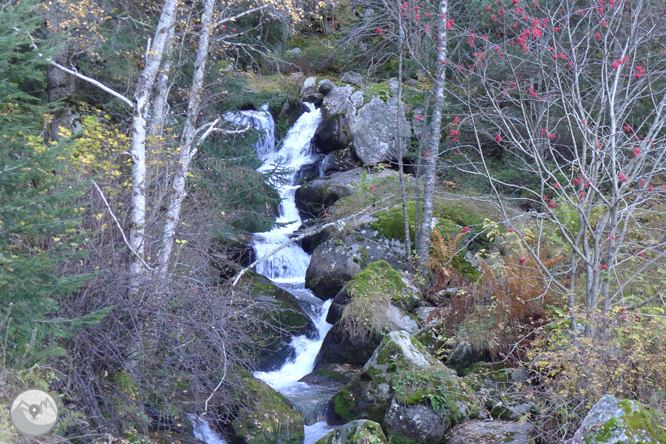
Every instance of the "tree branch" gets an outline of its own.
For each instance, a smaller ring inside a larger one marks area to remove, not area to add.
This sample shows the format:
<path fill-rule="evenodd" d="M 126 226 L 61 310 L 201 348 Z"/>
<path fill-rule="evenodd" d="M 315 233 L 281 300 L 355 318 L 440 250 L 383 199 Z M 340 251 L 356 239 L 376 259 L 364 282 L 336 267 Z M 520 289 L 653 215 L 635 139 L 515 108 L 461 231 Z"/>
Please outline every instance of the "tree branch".
<path fill-rule="evenodd" d="M 49 59 L 46 60 L 53 66 L 69 74 L 86 81 L 98 87 L 108 93 L 120 99 L 130 106 L 132 109 L 134 106 L 133 102 L 119 93 L 108 87 L 100 82 L 96 80 L 79 73 L 75 70 L 71 70 Z"/>
<path fill-rule="evenodd" d="M 95 181 L 91 181 L 97 190 L 108 210 L 112 218 L 115 222 L 122 236 L 125 243 L 132 253 L 143 263 L 145 267 L 152 271 L 154 271 L 134 249 L 130 245 L 120 224 L 113 212 L 101 189 L 99 187 Z"/>

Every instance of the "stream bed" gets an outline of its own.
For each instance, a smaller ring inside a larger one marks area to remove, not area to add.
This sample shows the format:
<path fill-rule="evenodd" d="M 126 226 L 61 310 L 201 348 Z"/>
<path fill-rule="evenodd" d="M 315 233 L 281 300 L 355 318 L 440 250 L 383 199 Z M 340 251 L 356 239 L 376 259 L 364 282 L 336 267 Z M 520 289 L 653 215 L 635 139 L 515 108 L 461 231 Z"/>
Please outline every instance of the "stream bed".
<path fill-rule="evenodd" d="M 320 416 L 323 405 L 337 390 L 338 386 L 322 386 L 298 382 L 302 377 L 312 372 L 316 358 L 326 334 L 332 326 L 325 321 L 331 301 L 322 301 L 305 287 L 305 274 L 311 258 L 298 244 L 293 243 L 258 264 L 255 271 L 268 278 L 276 285 L 295 295 L 318 330 L 312 339 L 305 336 L 294 337 L 290 344 L 295 350 L 295 356 L 283 364 L 278 370 L 270 372 L 255 372 L 254 376 L 262 380 L 293 402 L 296 407 L 303 412 L 306 426 L 304 444 L 312 444 L 335 428 L 326 424 Z M 295 122 L 278 149 L 274 149 L 275 144 L 273 119 L 267 111 L 245 111 L 225 115 L 226 119 L 244 125 L 250 124 L 263 132 L 255 147 L 263 163 L 258 172 L 269 172 L 277 166 L 289 172 L 285 181 L 275 187 L 281 198 L 277 227 L 267 232 L 255 234 L 253 243 L 258 259 L 288 242 L 290 237 L 303 223 L 295 204 L 295 192 L 298 187 L 294 185 L 298 170 L 304 165 L 313 163 L 318 159 L 311 148 L 311 140 L 321 119 L 321 111 L 309 103 L 304 103 L 308 110 Z M 203 422 L 195 422 L 195 436 L 209 444 L 221 444 L 225 442 Z"/>

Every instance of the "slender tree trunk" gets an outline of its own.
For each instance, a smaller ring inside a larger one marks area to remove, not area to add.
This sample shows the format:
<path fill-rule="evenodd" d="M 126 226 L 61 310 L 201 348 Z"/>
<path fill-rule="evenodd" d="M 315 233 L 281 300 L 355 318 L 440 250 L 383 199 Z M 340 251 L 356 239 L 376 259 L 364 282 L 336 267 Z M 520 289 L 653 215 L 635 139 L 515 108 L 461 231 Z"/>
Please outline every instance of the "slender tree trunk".
<path fill-rule="evenodd" d="M 399 53 L 399 61 L 398 76 L 396 129 L 397 135 L 398 158 L 400 181 L 402 202 L 403 212 L 407 266 L 411 268 L 412 261 L 410 227 L 406 195 L 403 162 L 405 151 L 402 140 L 401 133 L 402 101 L 401 103 L 403 67 L 403 57 L 402 53 L 403 47 L 404 31 L 400 22 L 398 51 Z"/>
<path fill-rule="evenodd" d="M 415 215 L 415 244 L 418 243 L 418 239 L 420 238 L 420 232 L 421 210 L 420 206 L 421 196 L 421 187 L 422 157 L 423 147 L 428 137 L 427 124 L 427 119 L 430 100 L 430 95 L 428 95 L 426 99 L 425 108 L 422 118 L 423 121 L 420 138 L 416 164 L 417 165 L 415 174 L 416 190 Z"/>
<path fill-rule="evenodd" d="M 177 0 L 165 0 L 153 41 L 146 52 L 145 61 L 145 66 L 138 80 L 134 97 L 135 101 L 132 125 L 132 144 L 130 153 L 133 162 L 132 169 L 132 186 L 130 228 L 130 245 L 137 254 L 143 258 L 145 242 L 146 202 L 146 159 L 145 155 L 146 129 L 146 112 L 151 91 L 154 84 L 169 35 L 169 30 L 175 25 Z M 142 262 L 133 255 L 130 260 L 129 275 L 130 293 L 135 294 L 138 290 L 143 273 Z"/>
<path fill-rule="evenodd" d="M 194 140 L 196 133 L 196 122 L 199 111 L 203 89 L 203 84 L 206 62 L 208 55 L 210 38 L 215 0 L 205 0 L 204 13 L 195 62 L 195 68 L 186 118 L 181 138 L 181 148 L 176 166 L 161 240 L 158 261 L 158 273 L 161 277 L 166 275 L 172 250 L 175 231 L 180 219 L 181 204 L 186 196 L 186 182 L 190 163 L 197 150 Z"/>
<path fill-rule="evenodd" d="M 169 77 L 172 65 L 173 42 L 175 31 L 175 26 L 168 29 L 167 41 L 165 47 L 162 65 L 158 74 L 157 79 L 156 90 L 152 102 L 150 113 L 150 121 L 148 129 L 148 136 L 151 137 L 159 136 L 162 132 L 165 118 L 165 109 L 167 105 L 167 101 L 169 90 Z"/>
<path fill-rule="evenodd" d="M 417 264 L 423 264 L 428 260 L 432 225 L 436 168 L 440 139 L 442 112 L 444 100 L 444 86 L 447 58 L 447 30 L 446 26 L 448 9 L 448 0 L 440 0 L 439 5 L 440 22 L 439 26 L 440 48 L 438 55 L 437 74 L 434 96 L 434 110 L 431 125 L 429 151 L 426 156 L 424 168 L 425 177 L 423 206 L 420 233 L 417 245 Z"/>

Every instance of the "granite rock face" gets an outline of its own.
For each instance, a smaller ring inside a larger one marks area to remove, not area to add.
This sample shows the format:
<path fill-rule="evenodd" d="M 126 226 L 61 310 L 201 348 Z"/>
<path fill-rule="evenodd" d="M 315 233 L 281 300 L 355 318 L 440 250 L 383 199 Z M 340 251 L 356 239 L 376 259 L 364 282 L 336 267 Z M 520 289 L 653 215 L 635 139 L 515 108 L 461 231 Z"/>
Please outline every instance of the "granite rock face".
<path fill-rule="evenodd" d="M 387 161 L 396 160 L 399 156 L 397 144 L 398 137 L 402 139 L 403 147 L 406 147 L 411 136 L 411 124 L 406 120 L 403 106 L 400 118 L 401 122 L 401 130 L 399 137 L 396 128 L 397 112 L 397 97 L 388 97 L 385 101 L 377 96 L 372 96 L 369 102 L 348 112 L 349 126 L 355 152 L 357 156 L 363 164 L 374 164 Z"/>
<path fill-rule="evenodd" d="M 604 395 L 591 409 L 583 421 L 582 425 L 568 444 L 639 444 L 661 444 L 666 443 L 666 415 L 659 411 L 643 406 L 640 402 L 629 400 L 620 400 L 610 395 Z"/>
<path fill-rule="evenodd" d="M 363 76 L 355 72 L 351 71 L 343 74 L 342 79 L 341 77 L 341 82 L 353 85 L 362 89 L 364 81 Z"/>

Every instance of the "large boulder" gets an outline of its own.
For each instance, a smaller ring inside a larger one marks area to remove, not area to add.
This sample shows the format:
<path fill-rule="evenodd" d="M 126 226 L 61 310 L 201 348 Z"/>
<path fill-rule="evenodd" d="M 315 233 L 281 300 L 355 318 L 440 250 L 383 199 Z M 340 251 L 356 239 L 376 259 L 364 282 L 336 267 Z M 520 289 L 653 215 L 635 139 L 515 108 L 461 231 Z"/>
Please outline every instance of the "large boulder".
<path fill-rule="evenodd" d="M 407 266 L 404 243 L 397 239 L 390 239 L 380 235 L 378 231 L 364 223 L 360 227 L 345 235 L 328 239 L 324 242 L 319 244 L 312 252 L 312 257 L 306 273 L 306 287 L 314 291 L 317 296 L 323 299 L 330 299 L 336 297 L 342 288 L 358 273 L 370 263 L 377 261 L 386 261 L 394 270 L 405 270 Z M 373 218 L 365 221 L 372 222 Z"/>
<path fill-rule="evenodd" d="M 414 333 L 418 328 L 418 322 L 405 314 L 401 314 L 399 310 L 412 311 L 420 302 L 418 291 L 410 282 L 405 279 L 385 261 L 381 260 L 370 263 L 363 271 L 356 275 L 334 298 L 327 316 L 327 322 L 333 324 L 339 321 L 345 307 L 352 298 L 352 295 L 364 295 L 377 290 L 388 299 L 392 305 L 391 313 L 386 316 L 396 318 L 396 323 L 400 324 L 401 329 Z M 403 320 L 406 315 L 407 319 Z"/>
<path fill-rule="evenodd" d="M 341 80 L 341 82 L 353 85 L 362 89 L 364 81 L 363 76 L 355 72 L 351 71 L 344 73 L 340 80 Z"/>
<path fill-rule="evenodd" d="M 469 418 L 478 416 L 477 401 L 473 392 L 456 374 L 431 356 L 415 338 L 404 331 L 395 331 L 388 334 L 359 373 L 328 402 L 327 419 L 330 423 L 343 423 L 363 418 L 381 423 L 388 436 L 393 442 L 408 443 L 441 443 L 448 428 Z"/>
<path fill-rule="evenodd" d="M 249 376 L 244 378 L 247 403 L 238 413 L 232 424 L 234 435 L 230 441 L 246 444 L 301 444 L 304 439 L 304 423 L 303 414 L 295 408 L 292 402 L 263 382 L 255 378 Z"/>
<path fill-rule="evenodd" d="M 376 334 L 360 335 L 353 335 L 343 326 L 337 322 L 327 333 L 315 360 L 315 370 L 329 364 L 348 364 L 356 366 L 361 366 L 365 364 L 372 355 L 377 346 L 381 343 L 381 336 Z"/>
<path fill-rule="evenodd" d="M 355 107 L 348 112 L 349 128 L 356 154 L 363 164 L 374 164 L 387 161 L 396 160 L 399 156 L 397 145 L 398 134 L 396 129 L 397 105 L 397 98 L 387 93 L 383 96 L 373 95 L 368 103 L 364 104 L 359 108 Z M 406 120 L 403 105 L 400 117 L 401 125 L 401 136 L 403 147 L 407 147 L 411 136 L 411 124 Z"/>
<path fill-rule="evenodd" d="M 593 405 L 580 427 L 568 444 L 626 444 L 640 443 L 645 444 L 661 444 L 666 443 L 666 415 L 659 411 L 644 406 L 639 402 L 625 399 L 620 401 L 612 395 L 606 395 Z"/>
<path fill-rule="evenodd" d="M 325 156 L 321 164 L 321 169 L 324 176 L 327 176 L 337 172 L 347 171 L 355 168 L 359 166 L 359 163 L 353 150 L 347 148 L 341 150 L 332 152 Z"/>
<path fill-rule="evenodd" d="M 448 436 L 447 444 L 467 444 L 471 443 L 494 444 L 533 444 L 534 440 L 530 436 L 533 428 L 529 423 L 525 423 L 504 421 L 468 421 L 452 429 Z"/>
<path fill-rule="evenodd" d="M 355 169 L 339 173 L 335 173 L 330 176 L 317 179 L 303 185 L 296 190 L 295 195 L 295 201 L 296 207 L 310 217 L 318 217 L 329 206 L 333 204 L 339 199 L 356 193 L 356 191 L 352 186 L 353 183 L 359 181 L 361 177 L 362 168 L 355 168 Z"/>
<path fill-rule="evenodd" d="M 346 424 L 330 432 L 314 444 L 386 444 L 387 440 L 382 430 L 380 425 L 375 422 L 366 420 L 357 420 Z"/>
<path fill-rule="evenodd" d="M 258 365 L 258 369 L 262 371 L 272 371 L 278 369 L 289 358 L 294 357 L 295 351 L 290 344 L 292 337 L 303 335 L 314 337 L 317 333 L 316 327 L 294 295 L 273 284 L 270 280 L 254 272 L 248 272 L 244 280 L 249 286 L 251 299 L 255 302 L 254 309 L 257 315 L 263 320 L 261 334 L 261 350 Z"/>
<path fill-rule="evenodd" d="M 351 107 L 350 97 L 353 91 L 352 87 L 347 86 L 345 87 L 335 87 L 327 94 L 323 100 L 321 108 L 322 119 L 317 128 L 313 137 L 312 142 L 314 147 L 317 152 L 328 153 L 345 148 L 351 141 L 346 114 Z"/>
<path fill-rule="evenodd" d="M 313 291 L 316 296 L 324 300 L 330 299 L 336 296 L 341 289 L 358 273 L 362 270 L 358 260 L 353 260 L 360 254 L 357 246 L 347 246 L 340 240 L 336 238 L 332 238 L 321 244 L 315 248 L 312 254 L 311 260 L 306 272 L 305 281 L 305 286 Z"/>

